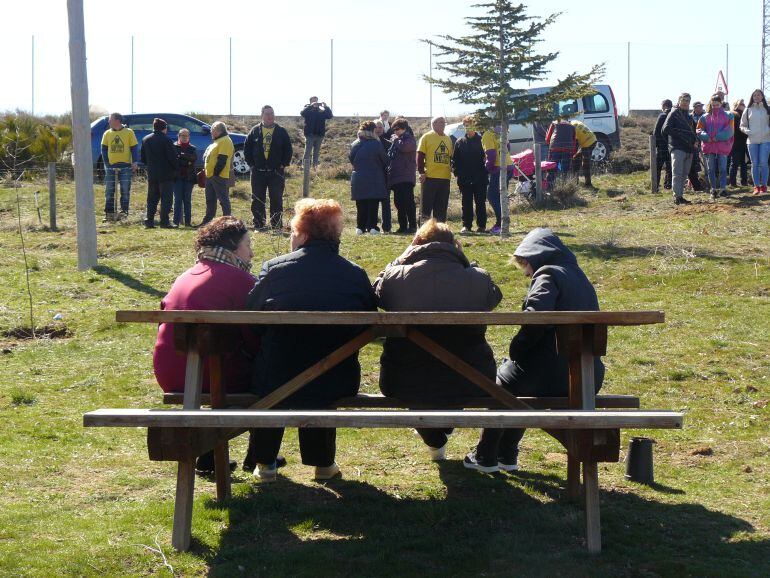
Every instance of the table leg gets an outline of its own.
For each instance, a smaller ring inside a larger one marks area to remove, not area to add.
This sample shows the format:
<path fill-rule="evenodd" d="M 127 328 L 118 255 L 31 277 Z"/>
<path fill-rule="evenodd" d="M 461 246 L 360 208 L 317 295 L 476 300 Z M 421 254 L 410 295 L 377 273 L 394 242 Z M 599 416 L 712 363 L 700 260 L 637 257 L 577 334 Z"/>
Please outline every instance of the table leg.
<path fill-rule="evenodd" d="M 567 496 L 571 499 L 577 498 L 580 494 L 580 463 L 578 459 L 568 454 L 567 473 Z"/>
<path fill-rule="evenodd" d="M 588 551 L 591 553 L 597 553 L 601 552 L 601 539 L 600 510 L 598 476 L 598 463 L 588 461 L 583 463 L 583 470 L 585 494 L 586 538 Z"/>
<path fill-rule="evenodd" d="M 178 551 L 186 551 L 190 548 L 191 534 L 191 528 L 194 492 L 195 474 L 195 463 L 194 459 L 190 461 L 179 461 L 178 466 L 177 480 L 172 537 L 172 545 Z"/>
<path fill-rule="evenodd" d="M 220 502 L 227 500 L 231 497 L 231 480 L 229 464 L 229 451 L 228 442 L 226 439 L 217 443 L 214 448 L 215 477 L 216 481 L 217 498 Z M 212 353 L 208 356 L 209 366 L 209 384 L 212 409 L 219 409 L 226 407 L 225 396 L 222 379 L 222 370 L 221 355 L 218 353 Z"/>

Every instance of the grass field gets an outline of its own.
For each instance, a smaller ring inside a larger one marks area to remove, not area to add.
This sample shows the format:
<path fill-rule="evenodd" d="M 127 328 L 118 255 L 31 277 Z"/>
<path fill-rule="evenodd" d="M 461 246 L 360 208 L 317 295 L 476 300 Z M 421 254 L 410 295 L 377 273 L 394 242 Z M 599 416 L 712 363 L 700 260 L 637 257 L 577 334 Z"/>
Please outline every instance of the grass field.
<path fill-rule="evenodd" d="M 475 442 L 477 431 L 461 431 L 450 440 L 448 462 L 433 465 L 414 433 L 404 430 L 340 430 L 337 453 L 345 478 L 322 486 L 312 482 L 310 468 L 300 466 L 295 432 L 288 433 L 283 451 L 290 462 L 277 483 L 264 487 L 240 470 L 235 474 L 233 500 L 218 505 L 211 479 L 197 483 L 191 552 L 178 554 L 169 547 L 176 465 L 147 460 L 144 430 L 82 428 L 82 413 L 99 407 L 160 407 L 160 394 L 152 373 L 153 327 L 114 323 L 115 309 L 155 309 L 176 276 L 193 263 L 193 230 L 144 230 L 139 223 L 144 190 L 135 184 L 132 205 L 137 212 L 127 224 L 99 224 L 99 268 L 77 273 L 72 185 L 59 183 L 59 232 L 48 232 L 38 224 L 32 193 L 44 183 L 26 183 L 21 190 L 21 212 L 36 326 L 56 324 L 72 333 L 66 338 L 19 340 L 12 330 L 31 324 L 14 190 L 0 186 L 0 352 L 0 576 L 104 576 L 171 575 L 200 576 L 461 576 L 465 575 L 674 576 L 769 576 L 770 568 L 770 196 L 750 197 L 746 188 L 715 204 L 696 194 L 693 206 L 675 208 L 667 195 L 644 194 L 645 174 L 596 178 L 599 193 L 581 193 L 585 202 L 563 210 L 537 211 L 516 202 L 510 240 L 474 235 L 461 239 L 470 258 L 489 270 L 505 295 L 499 310 L 518 310 L 528 281 L 508 262 L 518 241 L 532 226 L 549 225 L 572 247 L 597 290 L 603 309 L 663 309 L 666 325 L 610 329 L 605 392 L 640 394 L 643 407 L 680 410 L 686 413 L 684 431 L 622 432 L 624 448 L 632 434 L 655 437 L 655 487 L 625 481 L 623 464 L 600 464 L 604 553 L 593 558 L 584 551 L 581 503 L 565 501 L 566 459 L 554 440 L 535 430 L 525 437 L 519 475 L 487 476 L 463 469 L 460 459 Z M 340 252 L 365 268 L 372 278 L 402 250 L 408 240 L 398 236 L 355 237 L 348 221 Z M 255 263 L 288 250 L 287 238 L 254 234 Z M 364 391 L 377 391 L 379 344 L 363 350 Z M 318 178 L 313 193 L 340 198 L 351 213 L 346 181 Z M 506 354 L 511 329 L 495 328 L 488 333 L 498 360 Z M 233 214 L 248 216 L 247 183 L 238 183 Z M 300 178 L 290 178 L 286 197 L 295 200 L 301 189 Z M 457 192 L 453 191 L 450 224 L 459 231 Z M 195 191 L 194 221 L 202 216 L 202 193 Z M 231 454 L 241 461 L 246 440 L 238 439 Z"/>

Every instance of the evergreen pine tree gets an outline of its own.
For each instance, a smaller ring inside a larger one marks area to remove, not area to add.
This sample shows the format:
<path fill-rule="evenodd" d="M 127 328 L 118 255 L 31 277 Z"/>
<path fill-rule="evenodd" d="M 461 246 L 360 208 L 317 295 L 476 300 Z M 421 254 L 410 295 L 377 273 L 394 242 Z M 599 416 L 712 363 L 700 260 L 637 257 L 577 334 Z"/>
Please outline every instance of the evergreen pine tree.
<path fill-rule="evenodd" d="M 590 86 L 597 81 L 603 73 L 603 65 L 596 65 L 586 74 L 573 73 L 558 82 L 548 94 L 530 95 L 525 88 L 514 88 L 511 84 L 541 80 L 548 74 L 548 65 L 558 57 L 558 51 L 539 55 L 533 49 L 542 41 L 540 37 L 546 28 L 555 21 L 559 14 L 553 14 L 543 19 L 527 15 L 525 4 L 515 4 L 509 0 L 496 0 L 491 2 L 472 6 L 483 11 L 482 15 L 465 18 L 472 31 L 464 37 L 440 36 L 441 41 L 428 40 L 437 50 L 437 70 L 447 73 L 448 78 L 425 77 L 428 81 L 441 88 L 455 100 L 475 106 L 479 121 L 487 126 L 501 124 L 501 132 L 499 156 L 501 160 L 500 183 L 500 195 L 502 211 L 501 236 L 509 236 L 510 210 L 507 200 L 507 174 L 503 165 L 507 163 L 507 138 L 509 121 L 518 124 L 539 122 L 552 120 L 555 108 L 560 100 L 577 99 L 596 91 Z"/>

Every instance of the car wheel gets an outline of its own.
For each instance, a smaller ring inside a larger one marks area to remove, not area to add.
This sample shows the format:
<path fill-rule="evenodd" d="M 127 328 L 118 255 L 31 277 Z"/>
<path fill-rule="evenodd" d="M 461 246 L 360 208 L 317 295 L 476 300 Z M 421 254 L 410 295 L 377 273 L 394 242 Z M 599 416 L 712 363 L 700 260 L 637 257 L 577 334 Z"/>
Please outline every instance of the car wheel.
<path fill-rule="evenodd" d="M 608 142 L 606 138 L 602 135 L 598 135 L 596 144 L 592 152 L 592 162 L 599 163 L 607 161 L 609 159 L 610 151 L 610 147 Z"/>
<path fill-rule="evenodd" d="M 242 147 L 235 150 L 233 157 L 232 162 L 233 171 L 237 174 L 245 174 L 249 173 L 250 169 L 246 162 L 244 153 Z"/>

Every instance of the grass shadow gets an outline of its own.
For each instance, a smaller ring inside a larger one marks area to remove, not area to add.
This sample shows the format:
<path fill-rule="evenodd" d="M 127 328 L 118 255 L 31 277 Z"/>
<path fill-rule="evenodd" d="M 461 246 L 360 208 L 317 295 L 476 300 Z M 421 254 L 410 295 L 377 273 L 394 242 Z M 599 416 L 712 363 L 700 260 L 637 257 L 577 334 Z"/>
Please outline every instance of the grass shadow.
<path fill-rule="evenodd" d="M 230 524 L 222 532 L 217 551 L 197 547 L 193 553 L 207 561 L 211 577 L 240 575 L 361 576 L 518 575 L 589 575 L 633 567 L 644 575 L 703 574 L 761 575 L 766 564 L 770 541 L 746 539 L 755 529 L 747 521 L 691 503 L 667 504 L 628 493 L 628 489 L 601 491 L 604 550 L 600 557 L 588 555 L 584 545 L 582 501 L 571 503 L 564 498 L 565 480 L 557 475 L 532 473 L 486 475 L 466 470 L 458 460 L 437 465 L 444 492 L 437 491 L 435 484 L 400 487 L 397 481 L 390 481 L 388 492 L 360 480 L 340 479 L 324 485 L 298 483 L 282 476 L 273 484 L 241 487 L 229 503 Z M 740 541 L 731 540 L 738 534 L 745 534 Z"/>
<path fill-rule="evenodd" d="M 669 256 L 667 252 L 672 248 L 661 246 L 657 247 L 653 246 L 623 246 L 609 242 L 604 243 L 588 244 L 570 244 L 569 247 L 574 253 L 591 258 L 607 260 L 617 260 L 629 258 L 646 258 L 656 254 L 664 256 Z M 721 255 L 698 248 L 694 250 L 694 259 L 704 259 L 727 262 L 737 262 L 741 260 L 739 257 L 728 255 Z"/>
<path fill-rule="evenodd" d="M 167 293 L 158 290 L 151 286 L 144 283 L 132 276 L 109 266 L 102 265 L 98 265 L 93 268 L 93 272 L 106 276 L 119 282 L 131 289 L 145 294 L 154 297 L 162 299 Z"/>

